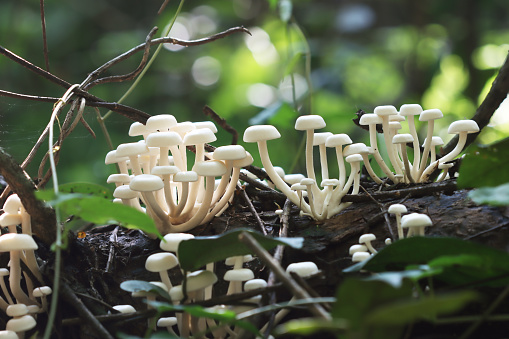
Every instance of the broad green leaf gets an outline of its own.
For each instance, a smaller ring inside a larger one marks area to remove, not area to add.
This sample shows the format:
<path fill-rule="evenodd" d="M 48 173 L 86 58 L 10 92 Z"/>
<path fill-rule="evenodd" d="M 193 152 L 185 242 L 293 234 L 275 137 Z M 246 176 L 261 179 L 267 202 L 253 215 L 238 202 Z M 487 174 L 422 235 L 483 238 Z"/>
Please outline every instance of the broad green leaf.
<path fill-rule="evenodd" d="M 509 168 L 509 139 L 505 139 L 487 147 L 470 147 L 465 157 L 462 162 L 457 183 L 460 188 L 470 187 L 474 188 L 487 186 L 492 187 L 507 183 L 509 182 L 509 171 L 501 169 Z"/>
<path fill-rule="evenodd" d="M 89 222 L 96 224 L 119 224 L 128 228 L 141 230 L 147 233 L 155 234 L 162 238 L 157 229 L 153 220 L 146 214 L 126 205 L 114 203 L 112 201 L 93 195 L 85 195 L 78 193 L 60 193 L 57 195 L 52 191 L 46 190 L 37 192 L 36 193 L 37 198 L 44 200 L 50 205 L 54 207 L 58 205 L 62 214 L 69 215 L 73 215 Z"/>
<path fill-rule="evenodd" d="M 129 280 L 121 283 L 119 287 L 125 291 L 132 293 L 135 292 L 143 292 L 156 294 L 167 300 L 171 300 L 171 298 L 167 292 L 158 286 L 148 282 L 139 280 Z"/>
<path fill-rule="evenodd" d="M 275 330 L 275 335 L 293 334 L 307 336 L 314 334 L 318 332 L 326 332 L 337 333 L 344 332 L 347 327 L 348 323 L 344 320 L 340 319 L 334 319 L 330 321 L 314 318 L 300 318 L 302 319 L 291 320 L 282 325 L 278 326 Z"/>
<path fill-rule="evenodd" d="M 508 183 L 494 187 L 483 187 L 470 191 L 468 195 L 472 200 L 478 204 L 486 204 L 496 206 L 505 206 L 509 205 L 509 183 Z"/>
<path fill-rule="evenodd" d="M 446 295 L 442 295 L 423 297 L 418 299 L 410 298 L 395 301 L 395 302 L 377 307 L 366 315 L 366 324 L 375 325 L 404 325 L 419 320 L 431 320 L 440 315 L 447 314 L 460 310 L 468 303 L 475 300 L 478 296 L 472 291 L 467 290 Z"/>
<path fill-rule="evenodd" d="M 194 317 L 201 318 L 210 318 L 219 322 L 240 327 L 257 335 L 259 334 L 258 329 L 252 324 L 246 321 L 236 319 L 236 313 L 231 310 L 216 309 L 212 308 L 207 308 L 197 305 L 175 305 L 163 302 L 155 301 L 148 301 L 149 305 L 155 308 L 160 312 L 169 312 L 173 311 L 180 312 L 185 312 Z"/>
<path fill-rule="evenodd" d="M 151 334 L 150 337 L 141 337 L 133 335 L 122 333 L 117 333 L 118 338 L 123 339 L 167 339 L 180 338 L 169 333 L 165 330 L 166 331 Z"/>
<path fill-rule="evenodd" d="M 381 272 L 377 274 L 368 277 L 363 280 L 368 281 L 381 281 L 387 283 L 395 288 L 399 288 L 403 286 L 404 279 L 408 279 L 412 281 L 417 281 L 423 278 L 432 276 L 440 273 L 443 271 L 439 268 L 431 268 L 427 267 L 426 269 L 412 269 L 404 271 L 398 272 Z M 421 267 L 425 267 L 423 264 Z"/>
<path fill-rule="evenodd" d="M 95 184 L 91 183 L 82 183 L 78 182 L 76 183 L 71 183 L 59 185 L 59 191 L 65 193 L 79 193 L 88 195 L 92 195 L 105 198 L 106 199 L 114 199 L 111 190 L 100 185 Z"/>
<path fill-rule="evenodd" d="M 394 288 L 393 286 L 382 281 L 367 281 L 356 279 L 347 279 L 339 288 L 336 294 L 337 301 L 334 305 L 331 314 L 334 319 L 345 319 L 349 324 L 351 330 L 360 330 L 364 324 L 364 320 L 369 311 L 378 306 L 393 302 L 397 300 L 411 297 L 412 293 L 412 284 L 407 280 L 402 284 L 400 288 Z"/>
<path fill-rule="evenodd" d="M 502 251 L 478 244 L 454 238 L 437 238 L 414 237 L 400 240 L 383 249 L 366 261 L 350 267 L 343 271 L 350 272 L 365 270 L 373 272 L 404 271 L 410 266 L 421 265 L 427 265 L 430 270 L 434 270 L 433 274 L 435 278 L 450 284 L 462 284 L 477 283 L 492 287 L 501 286 L 509 283 L 509 255 Z M 426 270 L 426 266 L 420 266 L 421 269 Z M 435 270 L 443 270 L 441 272 Z"/>
<path fill-rule="evenodd" d="M 277 7 L 278 0 L 268 0 L 270 7 L 272 10 L 276 9 L 276 5 Z"/>
<path fill-rule="evenodd" d="M 267 250 L 269 250 L 279 245 L 287 245 L 296 248 L 301 248 L 303 243 L 303 238 L 275 238 L 267 237 L 248 229 L 238 229 L 218 236 L 202 237 L 197 237 L 193 239 L 182 241 L 179 246 L 178 251 L 180 266 L 183 270 L 190 271 L 196 270 L 208 263 L 220 261 L 224 260 L 229 257 L 252 254 L 252 251 L 245 245 L 238 240 L 239 235 L 243 232 L 249 232 L 259 243 L 263 247 Z"/>
<path fill-rule="evenodd" d="M 292 0 L 280 0 L 279 3 L 279 9 L 280 19 L 285 23 L 289 21 L 292 15 L 293 5 L 291 1 Z"/>

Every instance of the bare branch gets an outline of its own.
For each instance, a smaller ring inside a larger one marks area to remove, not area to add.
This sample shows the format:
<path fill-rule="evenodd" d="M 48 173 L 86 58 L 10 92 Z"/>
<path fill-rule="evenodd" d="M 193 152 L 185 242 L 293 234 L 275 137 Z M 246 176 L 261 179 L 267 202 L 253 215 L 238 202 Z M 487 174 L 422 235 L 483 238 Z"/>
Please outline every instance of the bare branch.
<path fill-rule="evenodd" d="M 208 106 L 206 104 L 203 109 L 203 113 L 207 116 L 211 117 L 219 126 L 232 135 L 232 140 L 231 144 L 236 145 L 238 141 L 238 133 L 232 126 L 227 123 L 225 119 L 221 117 Z"/>
<path fill-rule="evenodd" d="M 45 19 L 44 4 L 44 0 L 40 0 L 40 10 L 41 20 L 42 30 L 43 46 L 43 50 L 46 68 L 48 72 L 50 71 L 49 62 L 48 48 L 47 43 L 46 26 Z"/>

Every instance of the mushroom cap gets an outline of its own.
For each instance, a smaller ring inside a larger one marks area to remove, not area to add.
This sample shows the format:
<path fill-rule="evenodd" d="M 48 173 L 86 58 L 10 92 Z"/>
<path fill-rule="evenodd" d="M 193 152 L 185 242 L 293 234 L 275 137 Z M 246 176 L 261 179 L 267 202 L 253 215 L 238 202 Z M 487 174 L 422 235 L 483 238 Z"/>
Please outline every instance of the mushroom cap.
<path fill-rule="evenodd" d="M 131 189 L 129 185 L 121 185 L 116 188 L 113 193 L 114 198 L 123 199 L 132 199 L 137 198 L 139 197 L 138 192 Z"/>
<path fill-rule="evenodd" d="M 389 117 L 389 121 L 392 122 L 401 122 L 406 120 L 407 119 L 403 116 L 399 114 L 395 115 L 390 115 Z"/>
<path fill-rule="evenodd" d="M 366 113 L 361 116 L 359 122 L 360 125 L 367 125 L 382 124 L 382 119 L 379 115 L 372 113 Z"/>
<path fill-rule="evenodd" d="M 254 125 L 256 126 L 251 126 L 246 129 L 243 136 L 243 141 L 248 143 L 255 142 L 271 140 L 276 139 L 281 137 L 280 133 L 274 126 L 270 125 Z"/>
<path fill-rule="evenodd" d="M 357 252 L 367 252 L 368 250 L 366 246 L 364 245 L 358 244 L 354 244 L 356 245 L 352 245 L 349 249 L 349 255 L 352 255 Z"/>
<path fill-rule="evenodd" d="M 4 212 L 12 214 L 17 214 L 20 209 L 22 206 L 21 200 L 17 194 L 11 194 L 5 201 L 3 207 Z"/>
<path fill-rule="evenodd" d="M 40 286 L 42 287 L 38 287 L 34 288 L 33 293 L 34 297 L 41 297 L 49 295 L 53 292 L 52 291 L 51 287 L 47 286 Z"/>
<path fill-rule="evenodd" d="M 174 254 L 166 252 L 161 253 L 156 253 L 149 256 L 146 261 L 145 266 L 146 270 L 153 272 L 159 272 L 168 270 L 178 265 L 178 259 Z"/>
<path fill-rule="evenodd" d="M 3 339 L 19 339 L 18 335 L 13 331 L 3 330 L 1 331 L 0 332 L 0 338 Z"/>
<path fill-rule="evenodd" d="M 160 177 L 155 175 L 149 174 L 142 174 L 136 176 L 131 179 L 129 186 L 133 191 L 145 192 L 156 191 L 164 187 L 164 183 Z"/>
<path fill-rule="evenodd" d="M 289 184 L 291 185 L 296 183 L 300 183 L 306 177 L 302 174 L 286 174 L 284 177 L 284 181 Z"/>
<path fill-rule="evenodd" d="M 371 234 L 365 234 L 361 235 L 359 239 L 359 243 L 362 244 L 370 242 L 376 240 L 376 236 L 375 235 L 370 233 Z"/>
<path fill-rule="evenodd" d="M 0 268 L 0 277 L 9 276 L 10 273 L 8 269 L 6 268 Z"/>
<path fill-rule="evenodd" d="M 147 146 L 152 147 L 167 147 L 177 145 L 181 143 L 182 139 L 180 135 L 176 132 L 170 131 L 163 132 L 158 132 L 152 133 L 147 137 L 146 142 Z"/>
<path fill-rule="evenodd" d="M 402 129 L 402 126 L 400 122 L 396 121 L 389 121 L 389 129 L 397 130 Z"/>
<path fill-rule="evenodd" d="M 10 317 L 19 317 L 28 314 L 29 312 L 27 305 L 23 304 L 13 304 L 6 307 L 6 314 Z"/>
<path fill-rule="evenodd" d="M 409 143 L 414 141 L 414 139 L 412 135 L 410 134 L 398 134 L 393 137 L 392 142 L 394 144 L 404 144 Z"/>
<path fill-rule="evenodd" d="M 392 204 L 388 209 L 388 213 L 393 214 L 400 214 L 407 213 L 407 209 L 405 205 L 401 204 Z"/>
<path fill-rule="evenodd" d="M 213 153 L 213 158 L 216 160 L 237 160 L 244 159 L 247 155 L 245 150 L 243 146 L 239 145 L 229 145 L 225 146 L 221 146 L 216 148 Z"/>
<path fill-rule="evenodd" d="M 371 254 L 369 252 L 365 252 L 359 251 L 361 252 L 357 252 L 353 253 L 352 258 L 352 262 L 361 262 L 366 260 L 370 258 Z"/>
<path fill-rule="evenodd" d="M 191 292 L 202 289 L 208 286 L 215 284 L 217 281 L 217 276 L 213 272 L 205 270 L 200 271 L 196 271 L 191 273 L 187 276 L 187 285 L 186 287 L 188 292 Z"/>
<path fill-rule="evenodd" d="M 125 184 L 130 182 L 130 176 L 127 174 L 111 174 L 107 179 L 107 183 L 120 183 Z"/>
<path fill-rule="evenodd" d="M 121 313 L 125 314 L 129 313 L 133 313 L 137 311 L 136 310 L 132 305 L 116 305 L 112 307 L 114 309 Z"/>
<path fill-rule="evenodd" d="M 9 320 L 6 325 L 6 330 L 16 332 L 22 332 L 27 331 L 35 327 L 36 326 L 36 322 L 34 318 L 30 315 L 24 315 L 18 318 L 14 318 Z"/>
<path fill-rule="evenodd" d="M 374 115 L 375 114 L 381 117 L 383 116 L 387 116 L 394 115 L 398 114 L 397 110 L 394 106 L 390 105 L 382 105 L 384 106 L 379 106 L 375 107 L 374 111 Z"/>
<path fill-rule="evenodd" d="M 182 137 L 184 137 L 186 133 L 196 129 L 196 127 L 193 122 L 187 121 L 183 121 L 185 122 L 176 123 L 178 124 L 170 128 L 171 131 L 175 131 L 176 132 Z"/>
<path fill-rule="evenodd" d="M 295 125 L 295 129 L 298 130 L 311 130 L 320 129 L 326 127 L 326 124 L 323 118 L 319 115 L 304 115 L 297 118 Z"/>
<path fill-rule="evenodd" d="M 177 252 L 180 242 L 186 240 L 193 239 L 194 235 L 186 233 L 169 233 L 164 236 L 163 240 L 161 240 L 160 244 L 160 248 L 165 251 L 173 252 Z"/>
<path fill-rule="evenodd" d="M 131 143 L 127 143 L 121 144 L 117 147 L 116 152 L 116 157 L 124 157 L 135 156 L 149 153 L 149 150 L 145 142 L 133 142 Z"/>
<path fill-rule="evenodd" d="M 351 144 L 352 142 L 351 138 L 346 134 L 342 133 L 343 134 L 334 134 L 328 137 L 326 141 L 326 147 L 339 147 L 347 144 Z"/>
<path fill-rule="evenodd" d="M 198 175 L 208 177 L 216 177 L 224 175 L 227 171 L 227 169 L 223 162 L 216 160 L 210 160 L 206 161 L 201 161 L 197 163 L 193 166 L 193 171 L 195 171 Z"/>
<path fill-rule="evenodd" d="M 463 132 L 470 133 L 474 133 L 479 132 L 479 127 L 477 123 L 473 120 L 459 120 L 452 123 L 451 124 L 448 129 L 448 133 L 451 134 L 458 134 Z"/>
<path fill-rule="evenodd" d="M 314 133 L 313 138 L 313 146 L 321 145 L 325 144 L 327 139 L 331 136 L 334 135 L 330 132 L 323 132 L 319 133 Z"/>
<path fill-rule="evenodd" d="M 314 179 L 310 178 L 303 178 L 300 182 L 301 185 L 313 185 L 316 181 Z"/>
<path fill-rule="evenodd" d="M 438 136 L 433 136 L 432 138 L 431 145 L 434 146 L 439 146 L 444 144 L 444 142 L 442 138 Z M 422 145 L 424 146 L 426 142 L 427 138 L 425 138 Z"/>
<path fill-rule="evenodd" d="M 421 114 L 423 110 L 421 106 L 418 104 L 405 104 L 400 107 L 400 109 L 399 114 L 403 116 L 413 116 Z"/>
<path fill-rule="evenodd" d="M 202 121 L 200 122 L 195 122 L 193 123 L 196 128 L 198 129 L 202 128 L 206 128 L 210 129 L 213 133 L 217 133 L 217 131 L 218 131 L 216 126 L 213 122 L 209 121 Z"/>
<path fill-rule="evenodd" d="M 292 184 L 290 188 L 291 188 L 291 190 L 297 191 L 306 190 L 307 188 L 307 186 L 299 183 L 294 183 L 296 184 Z"/>
<path fill-rule="evenodd" d="M 173 178 L 173 181 L 178 182 L 194 182 L 198 181 L 198 174 L 194 171 L 182 171 L 177 173 L 176 173 Z"/>
<path fill-rule="evenodd" d="M 402 217 L 401 222 L 401 226 L 402 228 L 413 227 L 420 227 L 431 226 L 432 222 L 429 216 L 425 214 L 416 213 L 412 213 L 406 215 Z"/>
<path fill-rule="evenodd" d="M 226 281 L 246 281 L 250 280 L 254 278 L 254 274 L 252 270 L 246 268 L 242 268 L 240 269 L 236 269 L 230 270 L 226 272 L 223 278 Z"/>
<path fill-rule="evenodd" d="M 225 265 L 229 266 L 233 266 L 235 263 L 238 257 L 234 256 L 235 257 L 230 257 L 226 258 L 225 263 Z M 242 256 L 242 263 L 250 262 L 250 261 L 254 260 L 253 256 L 249 254 L 247 255 Z"/>
<path fill-rule="evenodd" d="M 148 132 L 163 131 L 167 131 L 172 127 L 177 125 L 177 121 L 175 117 L 173 115 L 167 114 L 159 114 L 161 115 L 157 115 L 149 117 L 146 122 L 146 128 Z"/>
<path fill-rule="evenodd" d="M 151 171 L 151 174 L 160 176 L 163 175 L 172 175 L 177 173 L 181 171 L 180 170 L 177 166 L 173 166 L 167 165 L 169 166 L 154 166 Z"/>
<path fill-rule="evenodd" d="M 0 236 L 0 252 L 4 252 L 20 250 L 36 250 L 38 247 L 36 243 L 32 237 L 27 234 L 8 233 Z"/>
<path fill-rule="evenodd" d="M 368 147 L 363 143 L 355 143 L 344 147 L 343 154 L 346 157 L 355 154 L 368 154 L 370 153 Z"/>
<path fill-rule="evenodd" d="M 308 261 L 304 262 L 293 263 L 289 265 L 288 266 L 286 270 L 287 273 L 294 272 L 301 277 L 308 277 L 315 274 L 319 272 L 319 270 L 317 266 L 314 262 Z"/>
<path fill-rule="evenodd" d="M 354 154 L 347 156 L 345 159 L 346 162 L 350 163 L 357 162 L 361 162 L 363 160 L 361 155 L 359 154 Z"/>
<path fill-rule="evenodd" d="M 205 129 L 197 129 L 190 131 L 186 133 L 182 141 L 184 145 L 194 145 L 208 143 L 212 142 L 217 140 L 217 139 L 214 133 L 209 129 L 207 128 L 203 128 Z"/>
<path fill-rule="evenodd" d="M 0 216 L 0 226 L 4 227 L 7 226 L 12 226 L 17 225 L 22 223 L 22 216 L 17 211 L 15 214 L 5 213 L 1 215 Z"/>
<path fill-rule="evenodd" d="M 443 117 L 443 113 L 438 109 L 432 109 L 428 110 L 425 110 L 421 113 L 419 117 L 419 121 L 427 121 L 439 119 Z"/>
<path fill-rule="evenodd" d="M 324 179 L 320 184 L 321 187 L 330 186 L 337 186 L 339 184 L 339 180 L 337 179 Z"/>
<path fill-rule="evenodd" d="M 439 169 L 447 169 L 452 167 L 453 166 L 455 165 L 452 163 L 439 163 L 438 168 Z"/>
<path fill-rule="evenodd" d="M 124 157 L 117 156 L 116 150 L 113 150 L 108 152 L 105 158 L 105 165 L 117 163 L 121 161 L 127 161 L 128 159 L 128 157 L 126 156 L 122 156 Z"/>
<path fill-rule="evenodd" d="M 131 124 L 130 127 L 128 134 L 130 136 L 138 136 L 142 135 L 150 133 L 149 132 L 144 124 L 143 124 L 139 122 L 135 122 Z"/>
<path fill-rule="evenodd" d="M 174 286 L 169 290 L 169 294 L 172 301 L 179 301 L 183 299 L 184 297 L 184 295 L 182 289 L 182 285 L 176 285 L 178 286 Z"/>
<path fill-rule="evenodd" d="M 250 153 L 246 151 L 246 155 L 244 158 L 236 160 L 233 160 L 233 167 L 239 167 L 237 168 L 245 167 L 251 165 L 254 161 L 254 160 Z"/>
<path fill-rule="evenodd" d="M 158 327 L 169 327 L 173 326 L 177 324 L 177 318 L 175 317 L 164 317 L 158 319 L 157 324 Z"/>
<path fill-rule="evenodd" d="M 263 279 L 253 279 L 246 281 L 244 285 L 244 291 L 248 291 L 257 289 L 261 288 L 265 288 L 267 285 L 267 281 L 266 281 Z"/>

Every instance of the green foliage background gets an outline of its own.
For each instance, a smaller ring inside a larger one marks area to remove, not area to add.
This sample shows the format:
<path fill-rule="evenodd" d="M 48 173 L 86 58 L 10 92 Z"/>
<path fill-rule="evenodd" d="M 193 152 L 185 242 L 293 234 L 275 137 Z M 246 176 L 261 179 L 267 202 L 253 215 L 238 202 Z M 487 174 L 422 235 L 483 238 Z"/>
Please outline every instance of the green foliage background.
<path fill-rule="evenodd" d="M 280 130 L 285 140 L 274 141 L 270 147 L 275 164 L 289 169 L 302 136 L 293 130 L 293 123 L 299 114 L 321 114 L 328 124 L 327 130 L 336 133 L 349 133 L 354 141 L 361 142 L 367 135 L 350 122 L 358 108 L 371 112 L 375 106 L 387 104 L 421 103 L 424 109 L 440 108 L 446 117 L 440 124 L 442 137 L 447 140 L 446 128 L 451 121 L 471 117 L 489 88 L 494 75 L 506 56 L 509 41 L 508 17 L 505 0 L 431 1 L 280 1 L 280 8 L 275 1 L 235 0 L 208 2 L 187 1 L 177 22 L 190 30 L 190 39 L 200 38 L 241 24 L 253 31 L 253 37 L 234 35 L 207 45 L 172 52 L 164 49 L 137 88 L 124 103 L 152 114 L 171 113 L 180 121 L 206 121 L 201 108 L 207 104 L 242 133 L 250 123 L 272 123 Z M 156 16 L 162 1 L 125 1 L 111 0 L 69 1 L 47 0 L 45 6 L 51 72 L 72 83 L 80 83 L 88 73 L 119 54 L 142 42 L 153 26 L 159 26 L 159 36 L 176 11 L 178 1 L 170 1 L 163 14 Z M 60 182 L 87 181 L 103 184 L 108 174 L 115 169 L 104 166 L 103 159 L 108 150 L 93 111 L 87 108 L 85 118 L 98 136 L 94 140 L 81 125 L 64 143 L 59 168 Z M 48 122 L 53 105 L 0 97 L 0 144 L 21 163 Z M 38 1 L 0 1 L 0 45 L 44 68 L 39 8 Z M 65 91 L 0 55 L 0 88 L 19 93 L 60 97 Z M 115 145 L 130 141 L 127 132 L 131 122 L 125 117 L 114 115 L 106 121 Z M 288 93 L 290 81 L 282 81 L 292 73 L 297 84 L 306 83 L 307 74 L 312 82 L 313 94 L 305 90 L 296 101 L 280 99 L 282 91 Z M 114 84 L 96 86 L 91 93 L 109 101 L 117 101 L 132 83 Z M 482 132 L 481 141 L 487 143 L 506 137 L 509 125 L 498 117 L 498 124 Z M 133 70 L 141 58 L 141 54 L 112 69 L 117 75 Z M 198 67 L 197 59 L 207 66 L 197 71 L 199 76 L 211 79 L 209 85 L 199 84 L 193 76 L 193 66 Z M 228 144 L 232 137 L 220 130 L 216 146 Z M 43 151 L 28 169 L 34 176 Z M 306 73 L 306 52 L 309 46 L 311 73 Z M 297 163 L 294 172 L 300 171 L 304 163 Z M 246 145 L 251 152 L 255 153 L 254 145 Z"/>

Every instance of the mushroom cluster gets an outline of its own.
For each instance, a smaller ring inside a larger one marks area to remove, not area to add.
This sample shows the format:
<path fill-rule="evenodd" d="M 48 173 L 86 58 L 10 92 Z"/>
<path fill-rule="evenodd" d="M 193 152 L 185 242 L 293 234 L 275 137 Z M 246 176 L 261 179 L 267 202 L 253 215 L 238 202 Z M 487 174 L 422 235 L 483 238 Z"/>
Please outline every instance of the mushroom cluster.
<path fill-rule="evenodd" d="M 439 109 L 423 110 L 419 104 L 402 105 L 399 112 L 394 106 L 379 106 L 375 108 L 374 113 L 362 115 L 359 123 L 368 127 L 370 140 L 369 148 L 365 143 L 353 143 L 347 134 L 315 133 L 315 130 L 324 128 L 326 124 L 323 118 L 317 115 L 300 116 L 296 121 L 294 129 L 306 131 L 306 175 L 282 175 L 272 163 L 269 156 L 267 141 L 282 137 L 274 126 L 268 125 L 251 126 L 246 129 L 243 138 L 244 142 L 256 142 L 264 169 L 275 186 L 300 208 L 303 213 L 320 222 L 338 213 L 351 204 L 341 200 L 347 193 L 358 194 L 362 161 L 371 178 L 378 184 L 384 183 L 370 164 L 369 157 L 373 157 L 382 172 L 394 183 L 415 183 L 428 181 L 433 173 L 438 170 L 443 171 L 436 181 L 446 180 L 450 166 L 450 161 L 460 154 L 466 142 L 466 134 L 479 132 L 479 128 L 474 120 L 463 120 L 452 122 L 447 133 L 459 135 L 458 143 L 451 152 L 437 160 L 436 147 L 443 144 L 442 139 L 433 135 L 434 121 L 444 116 Z M 339 174 L 334 178 L 330 177 L 327 160 L 327 148 L 333 148 L 336 155 Z M 427 132 L 422 151 L 414 120 L 416 116 L 427 124 Z M 377 132 L 377 125 L 382 127 L 382 134 L 389 161 L 384 160 L 378 147 Z M 321 182 L 317 181 L 313 151 L 316 145 L 318 149 Z M 409 133 L 399 134 L 403 121 L 407 121 Z M 413 159 L 408 153 L 407 148 L 410 144 L 413 149 Z M 345 161 L 350 164 L 350 170 L 347 176 Z"/>
<path fill-rule="evenodd" d="M 153 218 L 161 234 L 185 232 L 207 222 L 224 211 L 233 195 L 237 184 L 241 167 L 252 164 L 252 156 L 240 145 L 220 146 L 211 153 L 205 152 L 205 145 L 216 140 L 217 129 L 212 122 L 177 122 L 174 116 L 164 114 L 150 117 L 145 125 L 137 122 L 132 124 L 129 131 L 130 136 L 144 138 L 135 142 L 120 144 L 117 148 L 106 155 L 105 164 L 117 164 L 120 173 L 110 175 L 107 183 L 115 183 L 116 187 L 113 195 L 117 201 L 145 212 Z M 189 155 L 188 148 L 195 148 L 194 160 Z M 141 207 L 140 200 L 145 206 Z"/>
<path fill-rule="evenodd" d="M 36 327 L 37 314 L 47 311 L 46 297 L 53 292 L 51 288 L 43 285 L 43 279 L 38 266 L 34 252 L 38 247 L 32 236 L 32 231 L 30 215 L 26 211 L 20 199 L 16 194 L 12 194 L 6 200 L 2 208 L 4 213 L 0 217 L 0 226 L 8 228 L 8 232 L 0 236 L 0 253 L 8 253 L 10 258 L 8 268 L 0 268 L 0 286 L 1 290 L 0 301 L 0 309 L 12 318 L 7 322 L 6 332 L 16 333 L 19 338 L 23 338 L 24 332 Z M 8 286 L 4 280 L 8 277 Z M 25 267 L 29 272 L 21 268 Z"/>

